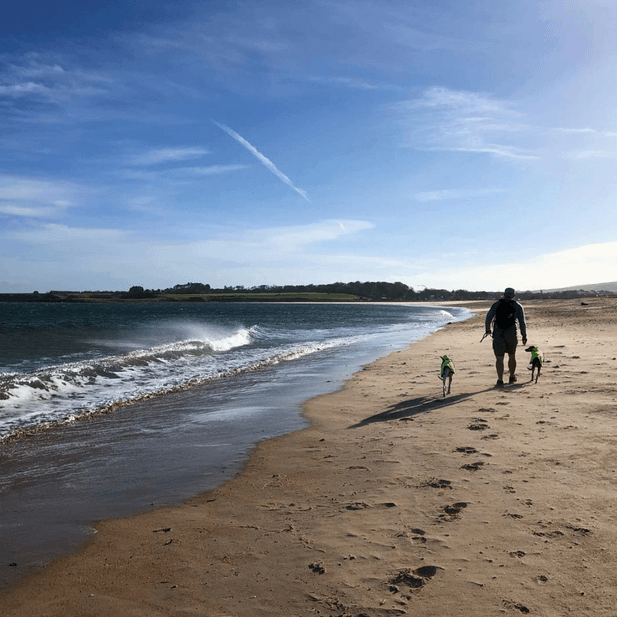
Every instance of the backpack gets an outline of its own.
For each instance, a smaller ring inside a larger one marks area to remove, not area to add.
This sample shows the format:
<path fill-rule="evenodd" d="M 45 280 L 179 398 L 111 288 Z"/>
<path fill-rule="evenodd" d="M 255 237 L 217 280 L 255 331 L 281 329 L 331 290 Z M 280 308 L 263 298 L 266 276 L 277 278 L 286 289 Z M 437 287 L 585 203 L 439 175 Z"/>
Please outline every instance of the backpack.
<path fill-rule="evenodd" d="M 503 330 L 507 330 L 515 325 L 516 315 L 516 306 L 513 300 L 502 298 L 497 306 L 495 314 L 495 325 Z"/>

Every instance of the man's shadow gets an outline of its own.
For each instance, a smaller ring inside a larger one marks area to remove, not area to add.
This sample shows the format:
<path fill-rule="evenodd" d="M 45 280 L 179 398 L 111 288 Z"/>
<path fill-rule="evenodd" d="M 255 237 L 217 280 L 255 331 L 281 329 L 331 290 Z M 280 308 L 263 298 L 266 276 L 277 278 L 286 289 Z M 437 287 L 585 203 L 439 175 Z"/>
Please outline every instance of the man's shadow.
<path fill-rule="evenodd" d="M 449 396 L 444 398 L 428 397 L 421 397 L 404 401 L 396 404 L 381 412 L 368 417 L 355 424 L 349 426 L 350 429 L 363 427 L 373 423 L 399 420 L 407 418 L 411 418 L 420 414 L 454 405 L 461 401 L 474 397 L 476 395 L 495 389 L 490 387 L 479 391 Z"/>

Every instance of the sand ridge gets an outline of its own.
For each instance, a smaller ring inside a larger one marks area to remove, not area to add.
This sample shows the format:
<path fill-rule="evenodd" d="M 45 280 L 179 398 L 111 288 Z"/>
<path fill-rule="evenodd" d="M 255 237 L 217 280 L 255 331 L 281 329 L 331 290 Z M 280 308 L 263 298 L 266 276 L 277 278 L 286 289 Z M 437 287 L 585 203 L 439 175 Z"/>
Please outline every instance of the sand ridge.
<path fill-rule="evenodd" d="M 526 305 L 529 342 L 544 351 L 546 361 L 538 384 L 529 383 L 528 356 L 519 345 L 518 383 L 498 390 L 489 338 L 481 343 L 485 308 L 474 305 L 479 317 L 449 326 L 404 350 L 370 365 L 353 377 L 341 391 L 314 399 L 304 406 L 311 428 L 259 444 L 240 476 L 178 508 L 163 509 L 126 519 L 100 522 L 96 536 L 83 550 L 51 564 L 0 598 L 0 614 L 8 616 L 204 615 L 215 617 L 332 615 L 340 617 L 521 615 L 615 615 L 617 584 L 615 519 L 617 472 L 617 375 L 611 372 L 617 358 L 617 305 L 608 299 L 535 302 Z M 446 352 L 457 364 L 451 395 L 442 398 L 438 358 Z"/>

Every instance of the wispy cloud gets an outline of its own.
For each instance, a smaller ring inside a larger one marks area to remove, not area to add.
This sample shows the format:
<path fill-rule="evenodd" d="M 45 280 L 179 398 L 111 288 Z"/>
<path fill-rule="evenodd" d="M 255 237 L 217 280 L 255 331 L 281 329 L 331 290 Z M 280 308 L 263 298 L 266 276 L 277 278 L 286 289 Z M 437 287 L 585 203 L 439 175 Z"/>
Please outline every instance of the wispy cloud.
<path fill-rule="evenodd" d="M 615 146 L 616 132 L 588 127 L 551 127 L 533 122 L 512 103 L 481 92 L 459 91 L 443 87 L 431 87 L 417 97 L 399 104 L 398 110 L 406 131 L 406 145 L 420 150 L 435 151 L 467 152 L 492 155 L 499 158 L 525 161 L 543 158 L 581 160 L 593 158 L 617 158 Z"/>
<path fill-rule="evenodd" d="M 600 130 L 589 127 L 580 128 L 572 127 L 552 127 L 545 130 L 548 142 L 553 150 L 560 153 L 561 158 L 583 161 L 589 159 L 617 159 L 616 139 L 617 131 Z"/>
<path fill-rule="evenodd" d="M 525 140 L 528 136 L 529 127 L 521 121 L 522 115 L 513 108 L 510 104 L 483 93 L 453 90 L 442 87 L 432 87 L 423 92 L 420 97 L 405 102 L 400 105 L 403 123 L 407 129 L 408 144 L 413 147 L 426 150 L 445 150 L 459 152 L 473 152 L 489 154 L 504 158 L 517 159 L 538 159 L 538 152 L 528 147 Z M 517 138 L 524 143 L 520 145 L 516 142 Z"/>
<path fill-rule="evenodd" d="M 0 97 L 9 97 L 13 99 L 28 99 L 45 100 L 53 102 L 67 101 L 76 96 L 90 96 L 96 94 L 108 93 L 113 83 L 111 78 L 100 73 L 86 71 L 79 68 L 71 68 L 61 65 L 62 61 L 58 58 L 51 58 L 46 61 L 40 54 L 32 53 L 19 58 L 15 58 L 13 63 L 7 64 L 0 72 Z"/>
<path fill-rule="evenodd" d="M 307 193 L 302 189 L 295 186 L 291 179 L 279 170 L 272 161 L 271 161 L 249 142 L 229 127 L 213 120 L 213 123 L 220 128 L 248 150 L 255 157 L 268 169 L 276 176 L 300 195 L 307 201 L 310 202 Z"/>
<path fill-rule="evenodd" d="M 119 177 L 129 180 L 141 182 L 148 182 L 159 181 L 163 179 L 174 181 L 180 180 L 185 181 L 189 178 L 195 178 L 211 176 L 219 176 L 246 169 L 250 166 L 239 164 L 218 164 L 220 165 L 200 166 L 182 166 L 170 168 L 145 170 L 141 169 L 121 169 L 118 173 Z"/>
<path fill-rule="evenodd" d="M 0 85 L 0 96 L 5 96 L 17 98 L 18 97 L 25 97 L 31 95 L 40 95 L 47 96 L 51 94 L 51 89 L 44 85 L 35 83 L 30 81 L 30 82 L 15 83 L 7 85 Z"/>
<path fill-rule="evenodd" d="M 409 102 L 407 107 L 414 108 L 429 108 L 450 110 L 458 116 L 462 114 L 473 119 L 478 119 L 487 114 L 513 114 L 510 106 L 503 102 L 495 99 L 484 93 L 465 91 L 458 91 L 443 87 L 431 87 L 422 93 L 421 97 Z"/>
<path fill-rule="evenodd" d="M 13 237 L 30 243 L 47 246 L 51 248 L 58 248 L 65 252 L 75 251 L 76 248 L 90 252 L 95 250 L 106 249 L 110 242 L 126 242 L 131 234 L 126 230 L 97 228 L 80 228 L 62 224 L 48 223 L 36 229 L 26 230 L 12 233 Z"/>
<path fill-rule="evenodd" d="M 47 64 L 31 58 L 28 63 L 23 65 L 15 64 L 9 65 L 12 72 L 25 78 L 45 78 L 51 76 L 55 76 L 64 75 L 66 72 L 64 68 L 57 63 L 51 64 Z"/>
<path fill-rule="evenodd" d="M 75 203 L 83 189 L 67 182 L 43 180 L 32 178 L 9 175 L 0 175 L 0 215 L 19 217 L 42 218 L 58 216 Z"/>
<path fill-rule="evenodd" d="M 245 169 L 249 166 L 246 165 L 236 164 L 231 164 L 227 165 L 215 165 L 200 167 L 187 167 L 176 170 L 179 173 L 189 174 L 197 176 L 205 176 L 220 175 Z"/>
<path fill-rule="evenodd" d="M 569 133 L 577 135 L 586 134 L 591 135 L 595 135 L 605 137 L 617 138 L 617 132 L 613 131 L 600 131 L 589 127 L 583 128 L 554 127 L 549 130 L 560 133 Z"/>
<path fill-rule="evenodd" d="M 197 147 L 183 147 L 181 148 L 170 148 L 154 149 L 144 153 L 135 156 L 131 158 L 131 164 L 136 165 L 145 166 L 174 161 L 184 161 L 194 159 L 209 154 L 209 150 Z"/>
<path fill-rule="evenodd" d="M 35 207 L 19 205 L 11 203 L 6 203 L 0 200 L 0 216 L 2 215 L 27 218 L 44 218 L 56 215 L 58 211 L 58 208 L 48 207 Z"/>

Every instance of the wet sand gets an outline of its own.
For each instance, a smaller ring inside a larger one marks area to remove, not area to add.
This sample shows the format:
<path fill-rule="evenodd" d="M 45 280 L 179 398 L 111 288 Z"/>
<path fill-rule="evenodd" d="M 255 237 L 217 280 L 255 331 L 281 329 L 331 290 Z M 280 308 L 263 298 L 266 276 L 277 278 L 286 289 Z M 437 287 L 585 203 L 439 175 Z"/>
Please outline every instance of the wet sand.
<path fill-rule="evenodd" d="M 617 499 L 617 376 L 612 372 L 617 356 L 617 302 L 605 299 L 526 303 L 529 343 L 541 347 L 546 361 L 538 383 L 529 383 L 528 354 L 519 346 L 518 383 L 498 390 L 489 338 L 482 343 L 484 306 L 476 304 L 480 317 L 451 325 L 406 349 L 376 362 L 352 378 L 341 391 L 314 399 L 304 406 L 311 428 L 260 443 L 242 473 L 220 487 L 178 507 L 161 509 L 130 518 L 100 522 L 93 540 L 79 552 L 55 561 L 0 598 L 2 616 L 206 615 L 212 617 L 323 615 L 350 616 L 423 615 L 614 615 L 617 602 Z M 438 357 L 446 352 L 457 364 L 451 395 L 442 398 Z"/>

